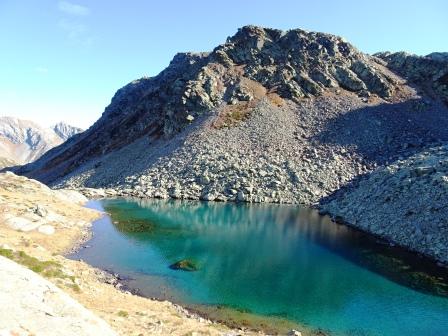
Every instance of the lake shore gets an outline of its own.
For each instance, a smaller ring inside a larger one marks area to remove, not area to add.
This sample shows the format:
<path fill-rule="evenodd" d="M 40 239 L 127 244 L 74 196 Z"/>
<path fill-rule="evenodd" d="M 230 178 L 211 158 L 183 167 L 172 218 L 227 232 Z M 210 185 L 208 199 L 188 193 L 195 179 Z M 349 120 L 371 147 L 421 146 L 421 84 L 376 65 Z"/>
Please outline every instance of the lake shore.
<path fill-rule="evenodd" d="M 91 223 L 102 216 L 100 212 L 80 206 L 87 200 L 73 191 L 53 191 L 39 182 L 9 173 L 0 175 L 0 194 L 2 219 L 0 223 L 0 252 L 20 264 L 23 260 L 16 260 L 10 256 L 25 255 L 44 265 L 53 264 L 58 265 L 57 272 L 53 271 L 47 279 L 106 322 L 120 335 L 169 335 L 264 335 L 263 331 L 251 330 L 243 325 L 250 319 L 249 314 L 242 314 L 240 321 L 234 317 L 231 329 L 223 323 L 216 323 L 180 306 L 167 301 L 159 301 L 135 295 L 123 289 L 114 277 L 81 261 L 67 259 L 64 255 L 75 248 L 79 248 L 91 235 Z M 18 227 L 20 223 L 34 223 L 34 226 Z M 262 326 L 264 318 L 257 317 L 259 324 Z M 47 274 L 45 270 L 40 275 Z"/>
<path fill-rule="evenodd" d="M 259 335 L 264 333 L 256 331 L 231 329 L 223 324 L 215 323 L 189 312 L 180 306 L 167 301 L 160 301 L 144 298 L 116 288 L 113 278 L 105 272 L 94 268 L 83 262 L 68 259 L 62 256 L 90 236 L 91 223 L 102 215 L 99 212 L 85 208 L 63 196 L 64 191 L 54 191 L 35 181 L 9 173 L 0 175 L 1 224 L 0 229 L 0 246 L 2 254 L 26 256 L 43 265 L 52 264 L 58 265 L 57 273 L 54 269 L 46 278 L 99 317 L 103 319 L 120 335 Z M 33 223 L 37 225 L 38 217 L 44 222 L 52 221 L 52 229 L 45 233 L 39 232 L 39 228 L 47 224 L 42 224 L 35 228 L 27 227 L 12 227 L 13 217 L 16 223 Z M 42 211 L 36 210 L 38 205 Z M 44 217 L 38 216 L 37 211 Z M 14 260 L 19 263 L 23 260 Z M 45 271 L 40 275 L 46 275 Z"/>

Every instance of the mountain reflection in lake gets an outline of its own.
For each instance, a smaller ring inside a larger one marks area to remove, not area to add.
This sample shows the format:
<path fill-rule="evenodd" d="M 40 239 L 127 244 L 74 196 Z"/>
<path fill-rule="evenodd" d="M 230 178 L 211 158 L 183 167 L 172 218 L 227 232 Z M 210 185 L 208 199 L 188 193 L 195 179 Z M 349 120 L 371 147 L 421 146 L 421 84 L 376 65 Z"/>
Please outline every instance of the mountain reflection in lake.
<path fill-rule="evenodd" d="M 413 332 L 420 329 L 426 335 L 431 335 L 427 330 L 448 334 L 447 272 L 424 259 L 399 249 L 379 243 L 374 238 L 344 226 L 333 223 L 313 210 L 287 205 L 257 205 L 155 200 L 102 200 L 103 208 L 110 214 L 114 224 L 107 217 L 95 224 L 91 248 L 80 250 L 74 257 L 81 258 L 94 265 L 130 275 L 135 279 L 133 283 L 144 294 L 192 304 L 222 304 L 249 310 L 259 314 L 280 316 L 318 328 L 328 329 L 337 334 L 392 335 L 403 331 L 403 324 Z M 172 271 L 168 266 L 182 259 L 192 260 L 200 268 L 195 272 Z"/>

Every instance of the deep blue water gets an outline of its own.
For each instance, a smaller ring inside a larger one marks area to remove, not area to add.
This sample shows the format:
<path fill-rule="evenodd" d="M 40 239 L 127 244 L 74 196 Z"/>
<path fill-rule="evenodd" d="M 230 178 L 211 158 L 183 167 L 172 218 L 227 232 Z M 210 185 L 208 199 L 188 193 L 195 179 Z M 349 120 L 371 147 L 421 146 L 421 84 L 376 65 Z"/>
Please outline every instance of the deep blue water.
<path fill-rule="evenodd" d="M 280 316 L 316 329 L 321 328 L 337 335 L 374 336 L 418 335 L 433 336 L 448 335 L 448 272 L 413 254 L 385 245 L 369 236 L 344 226 L 333 223 L 327 218 L 318 215 L 316 211 L 287 205 L 250 205 L 164 200 L 104 200 L 100 204 L 109 215 L 93 224 L 94 237 L 71 258 L 81 258 L 92 265 L 132 277 L 130 285 L 139 289 L 143 295 L 167 299 L 186 304 L 200 304 L 227 305 L 262 315 Z M 185 258 L 194 261 L 200 269 L 194 273 L 170 269 L 168 265 Z"/>

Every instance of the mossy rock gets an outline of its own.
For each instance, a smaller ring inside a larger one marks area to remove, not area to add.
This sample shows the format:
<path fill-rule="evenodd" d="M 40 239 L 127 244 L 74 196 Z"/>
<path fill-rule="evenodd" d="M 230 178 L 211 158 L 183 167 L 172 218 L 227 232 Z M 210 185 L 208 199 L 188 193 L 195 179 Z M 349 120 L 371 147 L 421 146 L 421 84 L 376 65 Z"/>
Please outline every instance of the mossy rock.
<path fill-rule="evenodd" d="M 197 271 L 198 269 L 197 265 L 192 261 L 188 259 L 183 259 L 169 266 L 170 269 L 176 270 L 180 270 L 192 272 L 193 271 Z"/>
<path fill-rule="evenodd" d="M 146 219 L 138 219 L 124 220 L 118 219 L 118 220 L 114 222 L 115 227 L 121 232 L 126 233 L 139 233 L 150 232 L 154 231 L 156 225 L 151 221 Z"/>

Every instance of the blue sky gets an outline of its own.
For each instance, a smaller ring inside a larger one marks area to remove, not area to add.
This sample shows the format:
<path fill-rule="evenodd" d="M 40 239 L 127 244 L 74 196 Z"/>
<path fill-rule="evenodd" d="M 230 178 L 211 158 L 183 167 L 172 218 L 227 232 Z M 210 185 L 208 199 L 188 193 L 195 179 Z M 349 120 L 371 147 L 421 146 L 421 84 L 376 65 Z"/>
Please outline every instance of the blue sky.
<path fill-rule="evenodd" d="M 9 115 L 35 120 L 47 125 L 62 120 L 85 128 L 97 120 L 117 89 L 134 79 L 147 75 L 155 75 L 166 67 L 175 53 L 181 51 L 207 51 L 225 41 L 226 37 L 235 33 L 238 27 L 248 24 L 254 24 L 282 29 L 300 28 L 331 33 L 343 36 L 364 52 L 372 53 L 387 50 L 395 51 L 403 50 L 419 54 L 426 54 L 433 51 L 448 51 L 448 0 L 407 1 L 397 0 L 362 1 L 348 0 L 335 1 L 327 0 L 290 1 L 274 0 L 181 1 L 119 0 L 75 0 L 71 1 L 45 0 L 0 0 L 0 115 Z"/>

